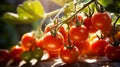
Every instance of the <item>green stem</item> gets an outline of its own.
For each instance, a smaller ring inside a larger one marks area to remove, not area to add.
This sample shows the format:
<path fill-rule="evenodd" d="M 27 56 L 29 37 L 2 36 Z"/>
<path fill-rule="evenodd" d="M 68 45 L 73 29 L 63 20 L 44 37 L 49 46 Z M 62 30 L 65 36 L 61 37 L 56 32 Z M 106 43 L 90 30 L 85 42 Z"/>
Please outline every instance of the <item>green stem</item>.
<path fill-rule="evenodd" d="M 51 12 L 47 13 L 46 12 L 46 16 L 47 18 L 52 16 L 58 13 L 61 9 L 62 8 L 58 9 L 57 9 Z"/>
<path fill-rule="evenodd" d="M 71 16 L 65 20 L 64 20 L 59 23 L 63 23 L 69 21 L 69 19 L 73 17 L 85 8 L 93 2 L 97 0 L 92 0 L 88 2 L 89 3 L 84 4 L 82 8 L 77 11 Z"/>
<path fill-rule="evenodd" d="M 114 32 L 116 24 L 120 17 L 120 14 L 115 21 L 113 25 L 113 27 L 112 32 L 113 30 L 112 34 L 113 40 L 116 40 L 114 36 Z"/>

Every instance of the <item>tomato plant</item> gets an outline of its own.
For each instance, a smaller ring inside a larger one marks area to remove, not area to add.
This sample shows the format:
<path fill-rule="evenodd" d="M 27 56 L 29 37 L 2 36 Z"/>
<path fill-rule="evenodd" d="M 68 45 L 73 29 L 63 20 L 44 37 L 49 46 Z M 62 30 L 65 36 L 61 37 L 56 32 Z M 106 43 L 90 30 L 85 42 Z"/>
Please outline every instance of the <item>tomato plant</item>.
<path fill-rule="evenodd" d="M 114 61 L 115 60 L 119 59 L 117 53 L 119 54 L 119 46 L 109 46 L 110 43 L 107 42 L 106 39 L 100 38 L 102 39 L 95 38 L 98 37 L 93 35 L 98 33 L 101 34 L 102 34 L 106 37 L 112 37 L 109 41 L 115 42 L 115 38 L 118 42 L 120 39 L 119 32 L 117 31 L 120 31 L 119 25 L 119 21 L 118 23 L 116 22 L 120 20 L 118 18 L 116 21 L 115 19 L 116 17 L 120 17 L 119 14 L 120 12 L 118 6 L 118 1 L 115 1 L 113 2 L 117 4 L 117 8 L 114 7 L 113 3 L 106 3 L 109 4 L 104 6 L 97 0 L 91 0 L 88 2 L 82 3 L 85 1 L 79 1 L 75 0 L 72 2 L 67 3 L 66 5 L 59 9 L 52 12 L 48 13 L 45 12 L 43 7 L 41 3 L 37 0 L 26 0 L 22 5 L 18 5 L 17 12 L 18 13 L 6 13 L 3 17 L 3 19 L 7 19 L 13 22 L 18 21 L 16 22 L 20 22 L 23 24 L 27 24 L 33 22 L 37 22 L 32 24 L 36 26 L 32 26 L 38 29 L 32 29 L 33 32 L 29 32 L 22 35 L 20 42 L 19 40 L 20 47 L 15 47 L 11 48 L 10 53 L 11 56 L 15 63 L 19 63 L 22 59 L 26 61 L 26 62 L 30 62 L 31 59 L 34 58 L 38 60 L 41 60 L 42 56 L 46 55 L 44 53 L 48 54 L 47 60 L 49 58 L 54 58 L 60 56 L 63 62 L 68 64 L 75 63 L 77 60 L 78 62 L 78 55 L 80 56 L 88 54 L 86 55 L 92 55 L 92 56 L 96 55 L 100 57 L 101 57 L 105 56 Z M 44 27 L 44 30 L 43 27 L 42 27 L 46 19 L 50 19 L 50 18 L 47 17 L 51 17 L 51 19 L 53 21 L 49 21 L 49 24 Z M 113 5 L 112 10 L 109 10 L 109 8 L 112 4 Z M 0 61 L 3 61 L 4 57 L 4 53 L 2 57 L 3 59 L 1 60 L 0 58 Z M 115 23 L 111 23 L 114 21 L 115 20 Z M 84 15 L 84 14 L 87 16 L 86 18 Z M 55 14 L 54 18 L 52 17 Z M 110 51 L 112 52 L 112 54 L 109 52 Z M 22 58 L 21 60 L 21 56 L 22 54 Z M 57 1 L 54 0 L 56 3 Z M 111 51 L 112 49 L 114 52 Z M 118 26 L 118 28 L 115 27 Z M 115 24 L 117 23 L 118 25 Z M 113 32 L 115 33 L 110 33 Z M 42 52 L 45 51 L 47 52 Z M 62 1 L 64 0 L 60 0 Z M 105 48 L 105 52 L 104 50 Z"/>
<path fill-rule="evenodd" d="M 65 47 L 63 47 L 62 49 L 61 47 L 60 53 L 60 57 L 62 60 L 64 62 L 68 64 L 75 63 L 77 60 L 78 62 L 78 49 L 75 47 L 74 47 L 70 49 L 69 49 Z"/>

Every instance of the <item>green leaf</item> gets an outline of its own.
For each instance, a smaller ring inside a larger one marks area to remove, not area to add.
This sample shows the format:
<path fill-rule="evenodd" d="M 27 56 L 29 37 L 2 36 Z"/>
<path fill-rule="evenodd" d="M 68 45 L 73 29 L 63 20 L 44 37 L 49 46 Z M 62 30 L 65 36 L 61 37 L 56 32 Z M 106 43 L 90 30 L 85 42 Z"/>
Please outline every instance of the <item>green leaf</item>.
<path fill-rule="evenodd" d="M 22 19 L 19 18 L 18 14 L 10 12 L 5 13 L 2 17 L 2 20 L 6 22 L 8 22 L 14 24 L 27 24 L 33 22 L 32 20 Z"/>
<path fill-rule="evenodd" d="M 20 19 L 23 20 L 32 19 L 30 20 L 35 20 L 35 17 L 28 12 L 24 9 L 23 5 L 19 5 L 17 9 L 18 14 Z"/>
<path fill-rule="evenodd" d="M 75 8 L 74 10 L 74 4 L 75 3 L 71 2 L 67 4 L 64 10 L 65 17 L 67 17 L 71 16 L 74 12 Z"/>
<path fill-rule="evenodd" d="M 73 1 L 71 0 L 50 0 L 53 2 L 61 6 L 63 6 L 67 3 Z"/>
<path fill-rule="evenodd" d="M 4 14 L 3 16 L 3 20 L 8 21 L 6 22 L 11 22 L 17 24 L 26 24 L 36 22 L 38 20 L 43 18 L 45 14 L 44 8 L 43 7 L 39 0 L 26 0 L 28 1 L 24 1 L 23 4 L 19 4 L 17 8 L 17 14 L 15 13 L 11 13 L 9 12 Z"/>
<path fill-rule="evenodd" d="M 34 20 L 35 21 L 39 19 L 44 17 L 45 12 L 43 7 L 41 3 L 40 4 L 39 0 L 33 0 L 35 1 L 29 0 L 27 1 L 23 2 L 25 3 L 19 5 L 17 9 L 17 12 L 20 18 L 25 19 L 23 18 Z"/>
<path fill-rule="evenodd" d="M 99 2 L 104 6 L 106 6 L 114 2 L 112 1 L 114 0 L 98 0 L 98 2 Z"/>

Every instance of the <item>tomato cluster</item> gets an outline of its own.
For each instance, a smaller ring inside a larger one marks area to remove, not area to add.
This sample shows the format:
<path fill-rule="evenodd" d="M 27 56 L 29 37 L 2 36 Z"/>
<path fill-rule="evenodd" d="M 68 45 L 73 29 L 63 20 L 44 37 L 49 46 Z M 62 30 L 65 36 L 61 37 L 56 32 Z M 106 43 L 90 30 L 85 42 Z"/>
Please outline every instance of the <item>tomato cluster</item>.
<path fill-rule="evenodd" d="M 39 39 L 36 40 L 36 46 L 41 48 L 49 53 L 50 58 L 54 58 L 57 57 L 61 58 L 61 60 L 65 63 L 70 64 L 75 62 L 79 60 L 79 56 L 83 56 L 87 55 L 89 59 L 90 54 L 98 57 L 103 57 L 105 56 L 109 58 L 107 59 L 114 60 L 110 58 L 109 57 L 106 50 L 109 52 L 109 49 L 107 48 L 109 45 L 111 41 L 111 34 L 108 32 L 111 32 L 113 27 L 112 23 L 112 19 L 109 13 L 107 12 L 96 12 L 98 13 L 94 13 L 91 17 L 84 17 L 83 15 L 79 14 L 69 20 L 68 22 L 61 25 L 59 25 L 59 22 L 51 23 L 47 24 L 44 30 L 44 36 Z M 99 34 L 97 35 L 93 35 L 97 33 L 99 32 Z"/>
<path fill-rule="evenodd" d="M 118 43 L 118 46 L 113 46 L 112 42 L 114 42 L 114 41 L 110 33 L 112 31 L 113 27 L 112 23 L 112 19 L 109 13 L 107 12 L 98 12 L 89 17 L 86 17 L 80 14 L 78 14 L 72 18 L 66 23 L 60 23 L 58 22 L 50 23 L 47 25 L 46 26 L 43 33 L 45 34 L 41 37 L 39 38 L 35 36 L 38 35 L 42 35 L 40 34 L 36 34 L 36 30 L 35 32 L 30 32 L 26 33 L 22 36 L 18 46 L 13 46 L 9 51 L 4 50 L 0 50 L 0 64 L 7 64 L 8 61 L 12 59 L 15 64 L 21 62 L 19 61 L 23 60 L 27 62 L 30 62 L 31 59 L 35 58 L 39 61 L 42 57 L 46 52 L 49 54 L 49 58 L 55 58 L 59 57 L 63 62 L 69 64 L 74 63 L 77 61 L 79 61 L 79 57 L 87 55 L 88 59 L 91 55 L 99 57 L 103 57 L 105 56 L 109 59 L 113 61 L 120 61 L 119 59 L 120 47 Z M 114 37 L 118 40 L 120 40 L 120 33 L 118 32 L 116 32 Z M 99 33 L 97 36 L 96 34 L 99 32 Z M 117 42 L 113 43 L 116 44 L 116 43 Z M 44 52 L 45 50 L 45 53 Z"/>

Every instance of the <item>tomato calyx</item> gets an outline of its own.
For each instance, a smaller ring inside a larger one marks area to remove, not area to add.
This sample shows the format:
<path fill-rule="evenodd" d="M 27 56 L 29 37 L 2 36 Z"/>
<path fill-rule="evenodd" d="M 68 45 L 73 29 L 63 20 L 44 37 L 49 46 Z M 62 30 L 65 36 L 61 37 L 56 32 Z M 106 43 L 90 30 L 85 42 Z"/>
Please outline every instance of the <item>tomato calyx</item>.
<path fill-rule="evenodd" d="M 102 33 L 99 35 L 96 34 L 97 38 L 100 40 L 101 39 L 105 39 L 104 35 Z"/>
<path fill-rule="evenodd" d="M 91 9 L 88 5 L 88 11 L 90 12 L 86 13 L 88 12 L 84 12 L 85 16 L 91 18 L 94 12 L 94 9 Z"/>
<path fill-rule="evenodd" d="M 114 47 L 118 47 L 120 44 L 120 42 L 117 40 L 116 40 L 110 44 L 114 46 Z"/>
<path fill-rule="evenodd" d="M 83 20 L 82 18 L 79 22 L 79 19 L 77 15 L 75 15 L 76 19 L 76 24 L 74 25 L 79 26 L 81 26 L 83 24 Z"/>
<path fill-rule="evenodd" d="M 102 6 L 104 5 L 102 5 L 96 0 L 94 2 L 96 6 L 97 11 L 102 13 L 105 12 L 105 8 Z"/>

